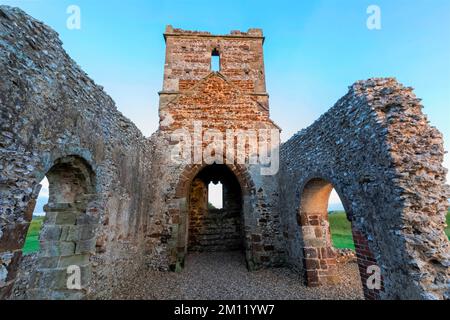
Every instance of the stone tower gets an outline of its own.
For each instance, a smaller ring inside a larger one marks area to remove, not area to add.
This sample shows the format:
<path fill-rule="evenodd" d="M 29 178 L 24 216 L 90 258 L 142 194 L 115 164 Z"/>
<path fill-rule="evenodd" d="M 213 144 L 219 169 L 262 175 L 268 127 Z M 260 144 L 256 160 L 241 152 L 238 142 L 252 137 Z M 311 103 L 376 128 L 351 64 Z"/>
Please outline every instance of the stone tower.
<path fill-rule="evenodd" d="M 162 183 L 159 189 L 168 190 L 164 196 L 165 202 L 155 197 L 156 212 L 170 211 L 165 224 L 156 225 L 150 222 L 151 234 L 168 238 L 167 243 L 161 245 L 169 251 L 169 265 L 175 268 L 182 266 L 187 251 L 209 251 L 239 249 L 246 253 L 247 262 L 250 268 L 277 263 L 281 252 L 279 245 L 279 221 L 276 213 L 277 191 L 275 172 L 270 176 L 262 176 L 260 168 L 260 144 L 279 141 L 279 128 L 269 119 L 269 106 L 265 83 L 263 52 L 264 38 L 261 29 L 250 29 L 246 32 L 234 31 L 226 35 L 213 35 L 207 32 L 186 31 L 168 26 L 164 35 L 166 42 L 166 61 L 164 71 L 163 89 L 160 93 L 160 127 L 154 139 L 156 146 L 162 148 L 156 163 L 162 163 L 168 169 L 161 173 L 156 184 Z M 208 185 L 212 182 L 223 183 L 223 208 L 217 211 L 207 208 Z M 175 147 L 184 150 L 189 159 L 174 162 L 170 157 Z M 218 143 L 219 148 L 210 153 L 211 143 Z M 159 242 L 158 237 L 154 235 L 152 242 Z"/>
<path fill-rule="evenodd" d="M 259 102 L 268 108 L 268 96 L 266 92 L 264 67 L 263 52 L 264 37 L 261 29 L 250 29 L 246 32 L 233 31 L 228 35 L 213 35 L 208 32 L 197 32 L 175 29 L 168 25 L 164 35 L 166 43 L 166 61 L 164 71 L 163 91 L 161 93 L 161 102 L 164 103 L 171 95 L 188 90 L 211 73 L 212 69 L 212 60 L 215 56 L 220 62 L 219 72 L 242 91 L 258 98 Z"/>

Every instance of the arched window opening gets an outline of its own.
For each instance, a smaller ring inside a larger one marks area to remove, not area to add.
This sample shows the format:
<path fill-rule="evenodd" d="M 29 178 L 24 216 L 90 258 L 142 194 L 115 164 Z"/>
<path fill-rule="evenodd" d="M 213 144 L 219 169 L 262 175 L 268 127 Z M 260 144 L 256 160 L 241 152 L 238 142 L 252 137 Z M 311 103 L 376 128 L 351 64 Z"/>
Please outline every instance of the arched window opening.
<path fill-rule="evenodd" d="M 220 55 L 219 51 L 216 49 L 215 48 L 212 52 L 211 57 L 211 71 L 217 72 L 221 70 Z"/>
<path fill-rule="evenodd" d="M 329 219 L 331 235 L 333 247 L 342 251 L 341 254 L 344 254 L 345 249 L 355 251 L 355 245 L 353 240 L 351 222 L 349 221 L 341 200 L 335 189 L 333 189 L 330 195 L 328 207 L 328 219 Z M 352 252 L 348 252 L 348 256 L 350 256 Z"/>
<path fill-rule="evenodd" d="M 220 181 L 216 183 L 215 183 L 211 181 L 208 186 L 208 207 L 212 209 L 223 209 L 223 185 Z"/>
<path fill-rule="evenodd" d="M 23 249 L 23 254 L 26 255 L 32 254 L 38 252 L 40 247 L 39 239 L 39 235 L 45 218 L 45 214 L 44 207 L 48 202 L 49 198 L 49 183 L 47 177 L 43 177 L 45 178 L 40 182 L 41 187 L 32 216 L 32 220 L 29 226 Z"/>

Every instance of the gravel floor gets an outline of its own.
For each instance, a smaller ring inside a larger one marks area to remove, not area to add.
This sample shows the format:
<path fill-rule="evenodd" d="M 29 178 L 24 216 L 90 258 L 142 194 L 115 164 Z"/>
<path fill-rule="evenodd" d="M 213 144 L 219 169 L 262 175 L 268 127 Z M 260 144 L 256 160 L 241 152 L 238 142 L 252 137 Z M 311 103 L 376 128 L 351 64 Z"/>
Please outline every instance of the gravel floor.
<path fill-rule="evenodd" d="M 191 299 L 214 300 L 231 299 L 235 300 L 246 299 L 250 300 L 255 299 L 295 300 L 304 299 L 363 299 L 363 295 L 358 270 L 356 263 L 347 263 L 338 265 L 341 278 L 341 282 L 334 286 L 324 286 L 317 288 L 307 288 L 297 274 L 286 268 L 278 268 L 247 272 L 243 255 L 236 252 L 228 252 L 226 253 L 193 253 L 187 257 L 185 269 L 180 273 L 155 271 L 151 270 L 136 276 L 136 279 L 125 288 L 116 288 L 118 293 L 114 294 L 113 299 Z"/>

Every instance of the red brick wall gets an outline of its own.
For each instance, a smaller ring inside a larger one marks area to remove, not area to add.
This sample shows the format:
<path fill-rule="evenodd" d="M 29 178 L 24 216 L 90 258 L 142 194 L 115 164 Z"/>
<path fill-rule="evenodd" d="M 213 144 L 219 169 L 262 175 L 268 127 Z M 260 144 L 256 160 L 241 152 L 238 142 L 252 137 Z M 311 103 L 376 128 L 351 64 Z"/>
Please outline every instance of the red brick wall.
<path fill-rule="evenodd" d="M 358 266 L 364 292 L 365 298 L 369 300 L 380 300 L 380 293 L 384 290 L 382 276 L 381 279 L 381 286 L 379 290 L 375 289 L 369 289 L 367 286 L 367 282 L 371 274 L 368 273 L 368 266 L 378 265 L 376 260 L 371 250 L 370 250 L 368 241 L 365 235 L 353 226 L 352 225 L 353 242 L 354 240 L 356 250 Z"/>
<path fill-rule="evenodd" d="M 267 128 L 274 128 L 273 122 L 269 118 L 268 110 L 264 109 L 252 96 L 244 95 L 230 83 L 218 76 L 211 76 L 201 82 L 191 94 L 184 94 L 166 106 L 165 110 L 171 113 L 174 121 L 171 125 L 171 129 L 185 128 L 192 129 L 193 121 L 203 121 L 203 128 L 213 128 L 218 129 L 224 132 L 227 129 L 255 129 L 260 127 L 255 124 L 265 124 Z"/>

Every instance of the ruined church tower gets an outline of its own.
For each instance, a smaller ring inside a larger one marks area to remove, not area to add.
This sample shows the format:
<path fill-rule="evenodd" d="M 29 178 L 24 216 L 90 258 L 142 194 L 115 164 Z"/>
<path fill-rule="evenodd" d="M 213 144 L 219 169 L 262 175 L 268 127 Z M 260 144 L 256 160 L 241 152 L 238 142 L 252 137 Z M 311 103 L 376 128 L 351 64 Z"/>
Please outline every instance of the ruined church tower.
<path fill-rule="evenodd" d="M 169 25 L 166 29 L 164 35 L 166 43 L 166 59 L 164 73 L 163 89 L 160 94 L 161 98 L 161 104 L 165 103 L 172 95 L 187 91 L 197 84 L 213 71 L 217 71 L 231 83 L 242 91 L 256 98 L 258 102 L 268 109 L 268 95 L 266 91 L 263 52 L 264 37 L 261 29 L 250 29 L 246 32 L 233 31 L 228 35 L 213 35 L 208 32 L 197 32 L 175 29 Z M 217 60 L 217 67 L 214 66 L 213 60 Z"/>
<path fill-rule="evenodd" d="M 167 208 L 168 215 L 165 223 L 158 225 L 150 223 L 153 235 L 167 234 L 167 243 L 161 243 L 164 252 L 169 251 L 169 265 L 174 269 L 183 267 L 185 254 L 190 251 L 210 251 L 241 250 L 245 255 L 249 268 L 277 264 L 281 256 L 279 218 L 277 211 L 277 185 L 274 176 L 276 172 L 269 176 L 262 176 L 258 160 L 261 143 L 279 141 L 279 129 L 269 117 L 269 104 L 266 90 L 263 51 L 264 36 L 261 29 L 250 29 L 246 32 L 234 31 L 226 35 L 213 35 L 208 32 L 188 31 L 167 26 L 164 35 L 166 43 L 166 59 L 159 107 L 160 123 L 155 145 L 161 146 L 161 159 L 154 163 L 163 162 L 167 170 L 162 171 L 156 184 L 161 184 L 159 189 L 167 190 L 163 197 L 167 202 L 154 198 L 158 208 Z M 223 151 L 213 151 L 215 161 L 208 161 L 202 153 L 200 159 L 193 148 L 188 150 L 188 154 L 195 154 L 180 163 L 170 159 L 172 149 L 187 141 L 207 152 L 212 138 L 223 139 Z M 215 210 L 208 207 L 208 187 L 210 183 L 223 183 L 223 208 Z M 174 135 L 180 131 L 188 134 L 182 141 L 174 140 Z M 154 236 L 150 247 L 158 246 L 159 238 Z M 243 141 L 236 137 L 241 133 L 248 135 Z M 258 132 L 270 133 L 263 137 Z M 242 159 L 238 150 L 245 154 Z"/>

